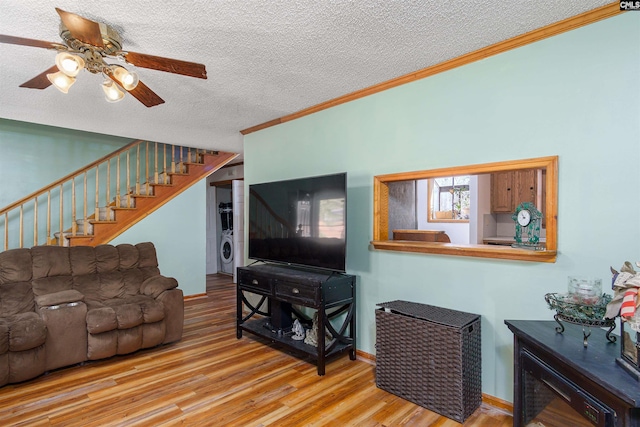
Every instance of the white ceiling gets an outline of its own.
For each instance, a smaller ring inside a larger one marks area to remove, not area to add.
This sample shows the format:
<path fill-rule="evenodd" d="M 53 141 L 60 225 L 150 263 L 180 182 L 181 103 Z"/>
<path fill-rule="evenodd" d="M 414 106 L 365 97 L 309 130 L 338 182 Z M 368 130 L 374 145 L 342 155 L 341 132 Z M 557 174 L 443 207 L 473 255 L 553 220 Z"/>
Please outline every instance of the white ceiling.
<path fill-rule="evenodd" d="M 205 80 L 141 68 L 137 70 L 142 81 L 167 102 L 152 108 L 146 108 L 131 96 L 116 104 L 105 103 L 100 85 L 102 77 L 82 72 L 66 96 L 52 87 L 42 91 L 17 87 L 54 64 L 55 51 L 0 43 L 0 117 L 10 119 L 126 137 L 243 153 L 242 136 L 239 131 L 349 93 L 444 61 L 609 3 L 605 0 L 545 0 L 510 2 L 495 0 L 446 1 L 440 0 L 407 1 L 381 0 L 194 0 L 190 1 L 0 0 L 0 34 L 57 42 L 59 19 L 55 7 L 113 26 L 123 37 L 123 49 L 206 64 L 208 76 Z"/>

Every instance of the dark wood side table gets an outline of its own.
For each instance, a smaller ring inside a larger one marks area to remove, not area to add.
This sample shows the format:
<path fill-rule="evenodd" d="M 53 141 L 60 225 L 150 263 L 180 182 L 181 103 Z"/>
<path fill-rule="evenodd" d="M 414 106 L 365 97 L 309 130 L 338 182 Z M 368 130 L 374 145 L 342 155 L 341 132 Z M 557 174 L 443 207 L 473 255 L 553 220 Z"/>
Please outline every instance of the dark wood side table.
<path fill-rule="evenodd" d="M 238 268 L 237 295 L 237 339 L 241 338 L 244 330 L 317 360 L 317 375 L 325 375 L 325 361 L 329 357 L 348 351 L 352 360 L 356 360 L 356 276 L 326 271 L 315 271 L 274 264 L 260 264 Z M 318 333 L 318 347 L 291 339 L 291 328 L 294 318 L 299 319 L 307 329 L 311 327 L 311 319 L 295 307 L 307 307 L 317 311 L 319 330 L 327 329 L 333 337 L 327 342 L 324 334 Z M 252 303 L 245 297 L 245 292 L 256 294 L 262 297 L 258 303 Z M 243 312 L 243 304 L 250 310 L 246 317 Z M 336 328 L 330 321 L 334 320 L 341 325 Z M 268 300 L 267 312 L 263 307 Z"/>
<path fill-rule="evenodd" d="M 607 427 L 640 427 L 640 383 L 619 366 L 615 360 L 620 354 L 619 344 L 607 341 L 604 330 L 593 328 L 587 347 L 583 346 L 583 332 L 580 326 L 568 325 L 563 333 L 556 332 L 557 322 L 551 321 L 506 320 L 506 324 L 514 335 L 514 427 L 525 426 L 558 401 L 555 417 L 577 417 L 569 425 L 593 425 Z"/>

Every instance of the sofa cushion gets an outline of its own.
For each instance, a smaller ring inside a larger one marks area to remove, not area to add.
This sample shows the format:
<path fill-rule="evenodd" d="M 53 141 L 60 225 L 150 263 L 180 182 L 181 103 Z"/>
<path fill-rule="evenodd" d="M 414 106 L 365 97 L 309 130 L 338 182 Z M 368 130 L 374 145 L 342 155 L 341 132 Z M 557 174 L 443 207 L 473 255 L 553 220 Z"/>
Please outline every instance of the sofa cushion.
<path fill-rule="evenodd" d="M 103 303 L 103 302 L 97 299 L 91 298 L 85 296 L 85 300 L 84 301 L 87 307 L 87 310 L 93 310 L 91 309 L 106 307 Z"/>
<path fill-rule="evenodd" d="M 166 334 L 166 327 L 165 322 L 159 321 L 161 322 L 150 323 L 146 323 L 142 326 L 143 330 L 142 337 L 143 341 L 142 344 L 142 348 L 148 348 L 156 346 L 162 344 L 165 338 Z"/>
<path fill-rule="evenodd" d="M 88 299 L 98 300 L 100 297 L 100 275 L 96 274 L 86 274 L 88 275 L 73 276 L 73 289 L 77 290 L 80 292 Z"/>
<path fill-rule="evenodd" d="M 99 274 L 100 283 L 99 296 L 99 300 L 104 300 L 118 298 L 125 296 L 125 283 L 121 272 L 117 271 L 107 272 Z"/>
<path fill-rule="evenodd" d="M 103 273 L 116 271 L 119 266 L 119 258 L 118 251 L 115 246 L 109 245 L 100 245 L 95 247 L 96 258 L 97 264 L 97 272 L 101 274 Z"/>
<path fill-rule="evenodd" d="M 70 247 L 70 260 L 72 273 L 74 277 L 79 276 L 89 275 L 97 273 L 97 266 L 96 251 L 94 247 L 84 246 Z"/>
<path fill-rule="evenodd" d="M 143 318 L 144 323 L 152 323 L 157 322 L 163 320 L 165 316 L 164 305 L 156 300 L 150 299 L 140 304 L 142 310 Z"/>
<path fill-rule="evenodd" d="M 0 284 L 16 282 L 26 282 L 31 280 L 32 272 L 31 250 L 24 248 L 0 252 Z"/>
<path fill-rule="evenodd" d="M 32 287 L 34 295 L 38 296 L 72 289 L 73 283 L 72 276 L 68 275 L 69 276 L 58 276 L 44 277 L 32 280 Z"/>
<path fill-rule="evenodd" d="M 84 295 L 78 291 L 71 289 L 49 294 L 39 296 L 34 298 L 39 307 L 46 307 L 69 303 L 73 302 L 84 301 Z"/>
<path fill-rule="evenodd" d="M 152 267 L 158 267 L 157 256 L 155 246 L 150 242 L 143 242 L 135 245 L 139 252 L 139 259 L 138 266 L 139 268 Z"/>
<path fill-rule="evenodd" d="M 89 333 L 94 334 L 115 330 L 118 326 L 115 312 L 112 307 L 100 306 L 98 304 L 94 304 L 92 300 L 87 300 L 88 310 L 86 318 L 87 320 L 87 329 Z"/>
<path fill-rule="evenodd" d="M 134 268 L 138 266 L 139 258 L 139 252 L 137 248 L 133 245 L 129 244 L 120 244 L 116 246 L 119 254 L 119 269 L 122 270 L 130 269 Z"/>
<path fill-rule="evenodd" d="M 55 276 L 71 276 L 71 267 L 68 247 L 50 246 L 36 246 L 31 248 L 32 264 L 32 269 L 33 279 Z"/>
<path fill-rule="evenodd" d="M 143 274 L 140 270 L 136 268 L 125 270 L 122 271 L 122 278 L 124 282 L 124 295 L 129 296 L 137 295 L 141 294 L 141 286 L 144 280 Z"/>
<path fill-rule="evenodd" d="M 118 298 L 104 301 L 105 305 L 113 309 L 116 315 L 118 329 L 127 329 L 143 324 L 143 319 L 142 310 L 139 304 L 133 301 L 131 302 L 126 299 Z"/>
<path fill-rule="evenodd" d="M 138 350 L 142 348 L 143 340 L 143 328 L 142 324 L 132 328 L 124 329 L 119 329 L 117 336 L 117 354 L 127 354 Z"/>
<path fill-rule="evenodd" d="M 87 358 L 90 360 L 97 360 L 113 356 L 117 354 L 118 336 L 118 331 L 116 329 L 110 331 L 98 334 L 89 333 L 88 337 Z"/>
<path fill-rule="evenodd" d="M 159 275 L 158 276 L 154 276 L 147 279 L 142 283 L 141 290 L 143 294 L 156 298 L 158 296 L 163 292 L 170 289 L 176 288 L 178 284 L 175 278 L 167 277 Z"/>
<path fill-rule="evenodd" d="M 6 353 L 9 367 L 8 378 L 8 382 L 12 383 L 21 382 L 35 377 L 45 372 L 46 359 L 45 346 L 42 345 L 35 348 L 19 352 L 10 352 Z"/>
<path fill-rule="evenodd" d="M 143 274 L 143 276 L 145 280 L 152 277 L 161 275 L 159 270 L 158 267 L 145 267 L 143 268 L 139 268 L 139 269 Z"/>
<path fill-rule="evenodd" d="M 27 312 L 14 315 L 6 318 L 9 328 L 9 351 L 23 351 L 35 348 L 45 343 L 46 335 L 46 327 L 44 321 L 34 312 Z"/>
<path fill-rule="evenodd" d="M 144 323 L 152 323 L 157 322 L 163 320 L 165 315 L 164 306 L 162 303 L 148 296 L 142 295 L 127 297 L 126 300 L 129 304 L 134 303 L 139 305 L 142 313 Z"/>
<path fill-rule="evenodd" d="M 34 311 L 35 307 L 31 283 L 27 282 L 19 282 L 15 283 L 9 283 L 0 285 L 0 315 L 5 317 L 24 312 Z"/>
<path fill-rule="evenodd" d="M 1 355 L 9 351 L 9 325 L 6 318 L 0 318 L 0 355 Z"/>

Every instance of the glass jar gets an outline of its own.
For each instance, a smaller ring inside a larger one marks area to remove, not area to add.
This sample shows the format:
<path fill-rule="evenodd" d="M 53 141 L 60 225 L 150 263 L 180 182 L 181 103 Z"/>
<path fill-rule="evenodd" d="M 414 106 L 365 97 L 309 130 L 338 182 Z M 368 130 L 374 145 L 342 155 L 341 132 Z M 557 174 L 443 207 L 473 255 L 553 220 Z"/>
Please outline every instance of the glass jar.
<path fill-rule="evenodd" d="M 598 303 L 602 295 L 602 279 L 596 278 L 577 276 L 568 276 L 568 293 L 575 303 L 589 305 L 593 305 Z"/>

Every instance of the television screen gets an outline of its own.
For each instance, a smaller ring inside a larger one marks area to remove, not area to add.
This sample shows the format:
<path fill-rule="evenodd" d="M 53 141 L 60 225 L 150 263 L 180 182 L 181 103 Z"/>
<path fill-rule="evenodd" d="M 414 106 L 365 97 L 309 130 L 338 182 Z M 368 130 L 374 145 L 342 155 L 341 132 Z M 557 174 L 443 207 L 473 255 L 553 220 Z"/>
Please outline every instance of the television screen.
<path fill-rule="evenodd" d="M 265 183 L 250 184 L 249 192 L 248 256 L 252 259 L 345 272 L 346 265 L 346 173 L 336 174 Z"/>

